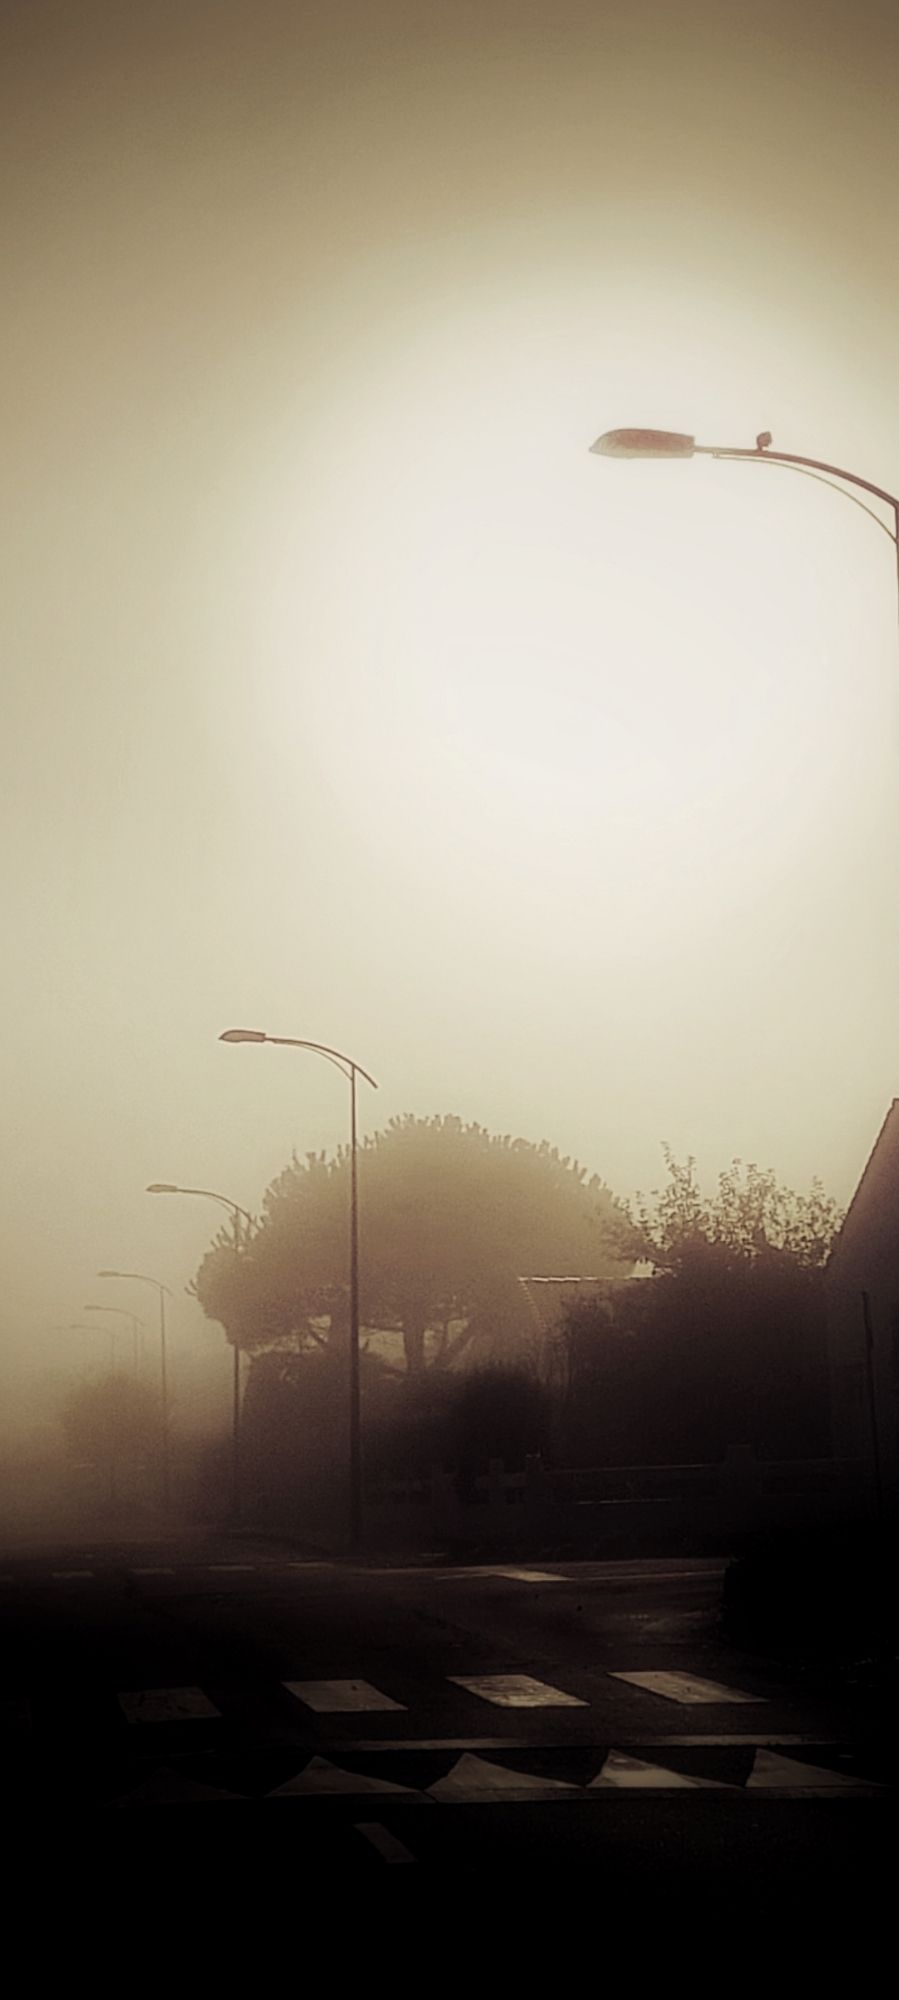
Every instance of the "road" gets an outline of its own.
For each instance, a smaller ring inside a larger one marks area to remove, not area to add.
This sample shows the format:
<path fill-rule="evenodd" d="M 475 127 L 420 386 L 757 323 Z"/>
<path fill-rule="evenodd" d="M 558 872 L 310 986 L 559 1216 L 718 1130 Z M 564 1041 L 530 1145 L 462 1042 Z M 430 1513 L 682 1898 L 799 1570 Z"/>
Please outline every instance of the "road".
<path fill-rule="evenodd" d="M 897 1767 L 886 1700 L 735 1651 L 718 1631 L 722 1564 L 698 1560 L 513 1564 L 479 1568 L 354 1566 L 235 1538 L 183 1535 L 117 1544 L 90 1541 L 14 1550 L 0 1564 L 0 1688 L 8 1830 L 57 1831 L 71 1852 L 87 1826 L 92 1853 L 112 1860 L 145 1852 L 163 1823 L 168 1854 L 242 1857 L 244 1866 L 378 1869 L 391 1865 L 554 1870 L 570 1864 L 600 1868 L 604 1892 L 645 1907 L 670 1895 L 727 1898 L 748 1912 L 833 1891 L 862 1900 L 884 1873 L 894 1835 Z M 228 1808 L 213 1815 L 173 1810 L 192 1804 Z"/>

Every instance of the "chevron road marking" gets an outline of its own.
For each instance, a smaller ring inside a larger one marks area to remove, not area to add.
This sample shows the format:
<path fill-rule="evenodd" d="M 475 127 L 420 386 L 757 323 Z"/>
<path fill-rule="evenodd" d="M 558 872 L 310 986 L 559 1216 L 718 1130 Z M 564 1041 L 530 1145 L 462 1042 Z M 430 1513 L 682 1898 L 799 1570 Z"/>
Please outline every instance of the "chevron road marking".
<path fill-rule="evenodd" d="M 313 1757 L 303 1770 L 294 1777 L 267 1794 L 268 1798 L 303 1797 L 346 1797 L 377 1794 L 420 1799 L 424 1796 L 412 1788 L 390 1781 L 348 1771 L 320 1757 Z"/>
<path fill-rule="evenodd" d="M 592 1780 L 588 1790 L 612 1787 L 620 1789 L 730 1789 L 720 1781 L 690 1776 L 646 1762 L 638 1757 L 616 1750 L 610 1750 L 598 1776 Z"/>

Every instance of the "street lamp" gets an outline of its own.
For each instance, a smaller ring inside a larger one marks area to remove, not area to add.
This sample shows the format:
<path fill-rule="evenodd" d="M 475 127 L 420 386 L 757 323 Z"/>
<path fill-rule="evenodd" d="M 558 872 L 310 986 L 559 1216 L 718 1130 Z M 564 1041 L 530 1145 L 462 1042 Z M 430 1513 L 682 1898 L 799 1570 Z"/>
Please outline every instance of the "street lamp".
<path fill-rule="evenodd" d="M 361 1076 L 373 1089 L 378 1087 L 373 1077 L 350 1057 L 326 1045 L 299 1038 L 273 1036 L 259 1030 L 231 1029 L 221 1034 L 219 1040 L 230 1043 L 263 1043 L 300 1048 L 317 1053 L 340 1069 L 350 1084 L 350 1149 L 351 1171 L 350 1228 L 350 1316 L 349 1507 L 349 1536 L 351 1552 L 357 1552 L 361 1546 L 363 1531 L 363 1501 L 360 1372 L 359 1271 L 358 1263 L 357 1076 Z"/>
<path fill-rule="evenodd" d="M 83 1308 L 84 1310 L 116 1314 L 127 1319 L 131 1322 L 132 1339 L 132 1352 L 135 1377 L 138 1372 L 139 1342 L 139 1330 L 143 1331 L 144 1323 L 137 1315 L 125 1309 L 89 1302 Z"/>
<path fill-rule="evenodd" d="M 690 435 L 664 431 L 624 428 L 605 432 L 590 448 L 592 453 L 614 458 L 640 458 L 683 459 L 703 454 L 718 459 L 733 459 L 777 464 L 798 471 L 833 486 L 865 511 L 890 539 L 896 552 L 898 583 L 899 579 L 899 496 L 848 470 L 810 457 L 773 451 L 771 432 L 758 433 L 754 447 L 726 447 L 701 445 Z M 889 527 L 857 494 L 845 492 L 845 486 L 857 487 L 881 502 L 893 513 L 893 528 Z"/>
<path fill-rule="evenodd" d="M 239 1257 L 244 1246 L 242 1224 L 246 1224 L 247 1242 L 253 1226 L 253 1218 L 248 1212 L 228 1198 L 208 1189 L 186 1187 L 169 1183 L 153 1183 L 145 1190 L 152 1194 L 179 1194 L 205 1197 L 218 1203 L 231 1213 L 235 1254 Z M 233 1346 L 232 1482 L 232 1511 L 235 1522 L 239 1519 L 241 1508 L 240 1477 L 240 1349 L 236 1337 Z"/>
<path fill-rule="evenodd" d="M 105 1269 L 96 1274 L 105 1279 L 118 1279 L 149 1284 L 157 1290 L 159 1304 L 163 1463 L 162 1474 L 163 1505 L 168 1507 L 170 1491 L 169 1438 L 166 1343 L 165 1297 L 172 1297 L 171 1290 L 158 1279 L 139 1273 Z"/>

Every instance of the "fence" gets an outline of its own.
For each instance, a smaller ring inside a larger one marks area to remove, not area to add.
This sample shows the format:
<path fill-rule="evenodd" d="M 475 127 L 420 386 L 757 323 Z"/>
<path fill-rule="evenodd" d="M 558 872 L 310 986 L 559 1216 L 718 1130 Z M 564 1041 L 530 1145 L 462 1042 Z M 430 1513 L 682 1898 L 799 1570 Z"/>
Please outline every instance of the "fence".
<path fill-rule="evenodd" d="M 492 1461 L 487 1472 L 462 1487 L 454 1476 L 436 1467 L 427 1478 L 386 1483 L 368 1492 L 367 1513 L 373 1530 L 385 1540 L 416 1541 L 423 1535 L 457 1544 L 522 1539 L 590 1544 L 683 1542 L 685 1538 L 714 1541 L 756 1528 L 800 1527 L 862 1519 L 874 1510 L 867 1467 L 855 1460 L 757 1461 L 748 1450 L 734 1450 L 719 1464 L 608 1467 L 583 1470 L 553 1470 L 531 1459 L 523 1472 L 508 1472 L 500 1461 Z"/>

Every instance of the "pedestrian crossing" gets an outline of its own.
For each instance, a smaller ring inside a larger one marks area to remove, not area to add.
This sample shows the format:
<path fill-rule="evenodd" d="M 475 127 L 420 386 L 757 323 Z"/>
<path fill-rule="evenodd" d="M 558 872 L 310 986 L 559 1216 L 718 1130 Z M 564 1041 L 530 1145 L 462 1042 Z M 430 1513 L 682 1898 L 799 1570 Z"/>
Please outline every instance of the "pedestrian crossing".
<path fill-rule="evenodd" d="M 442 1677 L 446 1688 L 459 1688 L 467 1698 L 504 1710 L 589 1709 L 591 1703 L 584 1697 L 525 1673 L 491 1673 L 470 1675 L 453 1674 Z M 347 1716 L 393 1712 L 407 1714 L 410 1705 L 363 1678 L 286 1679 L 280 1684 L 302 1708 L 317 1716 Z M 763 1704 L 767 1698 L 679 1672 L 655 1673 L 614 1671 L 609 1671 L 603 1678 L 627 1683 L 677 1705 Z M 127 1720 L 133 1724 L 219 1718 L 222 1712 L 200 1687 L 157 1688 L 119 1692 L 117 1700 Z"/>
<path fill-rule="evenodd" d="M 696 1697 L 693 1689 L 657 1693 L 628 1673 L 607 1677 L 628 1684 L 626 1702 L 588 1701 L 527 1674 L 443 1676 L 457 1733 L 425 1736 L 420 1724 L 435 1715 L 434 1683 L 421 1682 L 421 1707 L 362 1677 L 294 1680 L 223 1689 L 192 1684 L 111 1690 L 81 1687 L 63 1696 L 58 1712 L 46 1687 L 31 1700 L 20 1694 L 0 1702 L 0 1739 L 4 1744 L 6 1801 L 63 1794 L 69 1805 L 124 1806 L 283 1800 L 350 1806 L 378 1798 L 384 1805 L 436 1806 L 595 1803 L 651 1793 L 689 1803 L 706 1798 L 861 1801 L 894 1798 L 899 1766 L 894 1750 L 871 1740 L 840 1742 L 783 1728 L 662 1733 L 654 1726 L 660 1701 L 686 1717 Z M 478 1716 L 495 1712 L 497 1727 L 510 1707 L 522 1715 L 518 1735 L 478 1733 Z M 561 1704 L 571 1717 L 566 1735 L 551 1725 Z M 722 1687 L 721 1719 L 742 1690 Z M 704 1704 L 717 1684 L 702 1682 Z"/>

